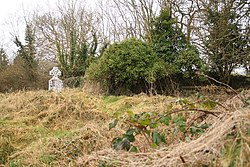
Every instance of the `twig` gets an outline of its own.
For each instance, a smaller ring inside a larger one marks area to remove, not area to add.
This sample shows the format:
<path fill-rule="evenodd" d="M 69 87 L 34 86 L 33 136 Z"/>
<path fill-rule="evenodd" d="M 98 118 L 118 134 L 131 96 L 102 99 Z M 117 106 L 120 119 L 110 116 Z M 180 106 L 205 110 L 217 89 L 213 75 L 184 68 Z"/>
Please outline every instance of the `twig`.
<path fill-rule="evenodd" d="M 185 127 L 187 127 L 184 133 L 188 132 L 187 131 L 191 126 L 192 125 L 193 125 L 195 121 L 196 121 L 200 118 L 204 117 L 204 116 L 207 114 L 203 113 L 204 114 L 197 117 L 194 117 L 193 119 L 188 122 L 191 122 L 186 124 L 189 124 Z"/>
<path fill-rule="evenodd" d="M 208 114 L 215 115 L 213 116 L 218 117 L 214 112 L 206 110 L 193 108 L 187 108 L 185 109 L 181 109 L 175 110 L 167 114 L 169 114 L 169 115 L 180 112 L 185 111 L 193 111 L 202 112 Z M 215 112 L 218 113 L 220 112 Z"/>
<path fill-rule="evenodd" d="M 227 87 L 237 95 L 239 95 L 240 98 L 243 103 L 245 103 L 245 101 L 243 97 L 234 89 L 229 85 L 220 81 L 217 80 L 203 73 L 198 72 L 195 74 L 202 76 L 203 76 L 216 82 Z"/>
<path fill-rule="evenodd" d="M 151 140 L 149 140 L 148 137 L 144 131 L 142 131 L 143 136 L 145 137 L 149 145 L 149 146 L 153 143 L 149 141 Z"/>
<path fill-rule="evenodd" d="M 165 117 L 172 114 L 181 112 L 186 111 L 193 111 L 202 112 L 206 114 L 210 114 L 218 118 L 218 117 L 219 116 L 215 115 L 221 112 L 216 112 L 216 114 L 215 113 L 215 112 L 210 111 L 201 109 L 191 108 L 184 108 L 180 109 L 174 110 L 168 113 L 166 113 L 162 116 L 162 115 L 155 116 L 148 119 L 156 119 L 156 123 L 157 122 L 161 119 L 162 119 L 162 117 Z M 131 124 L 129 125 L 132 125 L 136 127 L 138 127 L 137 125 L 129 123 Z M 139 125 L 142 127 L 147 128 L 148 126 L 149 125 L 145 126 Z"/>

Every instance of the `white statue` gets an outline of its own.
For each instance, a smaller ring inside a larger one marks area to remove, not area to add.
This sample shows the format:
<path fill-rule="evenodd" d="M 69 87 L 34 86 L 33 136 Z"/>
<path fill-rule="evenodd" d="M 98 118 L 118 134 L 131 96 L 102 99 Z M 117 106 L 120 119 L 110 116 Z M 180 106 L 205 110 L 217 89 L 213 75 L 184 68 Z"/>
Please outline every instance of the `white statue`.
<path fill-rule="evenodd" d="M 59 76 L 61 76 L 61 71 L 57 68 L 59 67 L 53 67 L 53 68 L 49 73 L 49 75 L 53 76 L 52 77 L 49 81 L 49 91 L 57 92 L 61 92 L 63 89 L 63 84 L 62 80 L 59 79 Z"/>

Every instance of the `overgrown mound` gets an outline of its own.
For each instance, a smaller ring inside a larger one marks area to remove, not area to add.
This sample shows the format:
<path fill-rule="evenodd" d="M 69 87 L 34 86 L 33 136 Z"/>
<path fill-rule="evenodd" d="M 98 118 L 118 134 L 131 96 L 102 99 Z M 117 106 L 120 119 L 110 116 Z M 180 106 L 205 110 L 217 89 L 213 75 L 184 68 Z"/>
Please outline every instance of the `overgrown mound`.
<path fill-rule="evenodd" d="M 212 114 L 202 121 L 211 125 L 204 134 L 200 135 L 197 139 L 181 141 L 177 143 L 172 142 L 168 147 L 164 146 L 157 150 L 151 150 L 146 152 L 136 153 L 130 153 L 121 151 L 119 152 L 109 149 L 104 150 L 93 153 L 90 155 L 86 155 L 78 159 L 78 165 L 89 166 L 97 166 L 98 164 L 104 166 L 127 166 L 131 167 L 146 166 L 154 167 L 171 166 L 243 166 L 250 166 L 250 108 L 249 104 L 250 96 L 249 92 L 244 95 L 240 95 L 228 100 L 215 109 L 213 111 L 220 114 L 216 117 Z"/>
<path fill-rule="evenodd" d="M 200 100 L 195 97 L 189 98 L 178 98 L 163 96 L 157 96 L 149 97 L 143 94 L 131 97 L 121 96 L 98 96 L 84 93 L 82 90 L 70 89 L 58 94 L 45 91 L 39 91 L 19 92 L 8 94 L 0 94 L 0 166 L 93 166 L 162 166 L 207 165 L 216 164 L 220 166 L 225 165 L 245 166 L 250 164 L 249 160 L 250 150 L 249 151 L 250 121 L 249 106 L 246 105 L 249 98 L 247 94 L 244 102 L 237 97 L 227 101 L 214 109 L 207 113 L 206 109 L 194 111 L 181 111 L 182 117 L 186 119 L 187 125 L 180 130 L 175 127 L 183 124 L 180 122 L 170 121 L 167 127 L 158 126 L 159 132 L 165 133 L 167 142 L 152 146 L 149 138 L 142 135 L 136 136 L 136 140 L 133 144 L 137 147 L 139 152 L 135 153 L 112 149 L 111 146 L 113 139 L 124 134 L 131 126 L 127 119 L 129 114 L 140 115 L 147 113 L 160 114 L 165 112 L 170 106 L 176 111 L 180 109 L 182 102 L 185 107 L 187 102 L 192 102 L 191 106 L 198 104 Z M 209 127 L 201 131 L 195 130 L 190 131 L 189 123 L 197 125 L 209 125 Z M 115 129 L 109 130 L 110 123 L 115 119 L 120 120 Z M 179 113 L 173 113 L 173 118 L 179 118 Z M 205 101 L 211 108 L 209 101 Z M 149 120 L 144 120 L 144 124 Z M 198 107 L 203 106 L 199 103 Z"/>
<path fill-rule="evenodd" d="M 62 93 L 58 94 L 45 91 L 38 91 L 20 92 L 9 94 L 0 94 L 0 144 L 0 165 L 6 164 L 21 166 L 36 165 L 34 166 L 59 165 L 65 165 L 70 163 L 83 153 L 89 153 L 93 151 L 103 149 L 109 147 L 110 144 L 108 139 L 113 137 L 113 133 L 118 133 L 118 131 L 109 132 L 107 127 L 109 116 L 107 113 L 101 111 L 102 101 L 100 97 L 88 95 L 78 90 L 66 90 Z"/>

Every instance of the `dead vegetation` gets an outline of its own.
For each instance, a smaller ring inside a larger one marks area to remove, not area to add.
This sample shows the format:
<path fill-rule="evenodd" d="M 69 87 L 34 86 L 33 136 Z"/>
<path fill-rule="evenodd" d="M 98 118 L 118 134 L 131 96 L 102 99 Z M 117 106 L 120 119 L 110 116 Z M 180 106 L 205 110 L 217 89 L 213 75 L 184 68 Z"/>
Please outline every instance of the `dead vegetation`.
<path fill-rule="evenodd" d="M 180 134 L 172 134 L 171 124 L 169 128 L 170 132 L 167 137 L 167 144 L 164 144 L 157 148 L 151 148 L 142 136 L 138 136 L 138 139 L 135 144 L 139 147 L 140 152 L 136 153 L 132 153 L 121 151 L 116 151 L 110 148 L 112 139 L 122 134 L 129 125 L 125 123 L 120 123 L 118 127 L 109 131 L 108 125 L 114 117 L 122 119 L 128 110 L 134 111 L 136 113 L 155 111 L 156 112 L 164 112 L 169 103 L 174 103 L 178 98 L 163 96 L 157 96 L 149 97 L 143 94 L 131 97 L 121 96 L 100 96 L 88 94 L 78 89 L 70 89 L 58 94 L 52 93 L 45 91 L 33 91 L 19 92 L 8 94 L 0 94 L 0 166 L 92 166 L 190 166 L 250 166 L 250 111 L 249 107 L 246 103 L 250 96 L 248 91 L 244 95 L 245 102 L 242 102 L 242 97 L 235 96 L 220 104 L 213 112 L 219 113 L 218 117 L 211 115 L 207 115 L 198 121 L 205 122 L 211 125 L 205 133 L 197 135 L 193 137 L 188 133 L 184 136 Z M 202 113 L 192 112 L 190 114 L 186 113 L 188 120 Z"/>

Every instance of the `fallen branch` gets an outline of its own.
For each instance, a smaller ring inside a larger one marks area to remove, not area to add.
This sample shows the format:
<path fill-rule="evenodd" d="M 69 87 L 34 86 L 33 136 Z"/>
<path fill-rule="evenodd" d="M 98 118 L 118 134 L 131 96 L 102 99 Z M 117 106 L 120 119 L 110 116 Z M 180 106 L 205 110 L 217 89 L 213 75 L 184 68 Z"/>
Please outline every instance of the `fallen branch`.
<path fill-rule="evenodd" d="M 197 75 L 203 76 L 216 82 L 227 87 L 237 95 L 238 95 L 238 92 L 229 85 L 220 81 L 217 80 L 203 73 L 198 72 Z"/>
<path fill-rule="evenodd" d="M 184 108 L 186 109 L 181 109 L 175 110 L 171 112 L 166 114 L 165 116 L 170 115 L 172 114 L 181 112 L 186 111 L 193 111 L 202 112 L 206 114 L 210 114 L 216 117 L 219 117 L 215 114 L 221 113 L 219 112 L 214 112 L 206 110 L 193 108 Z"/>

